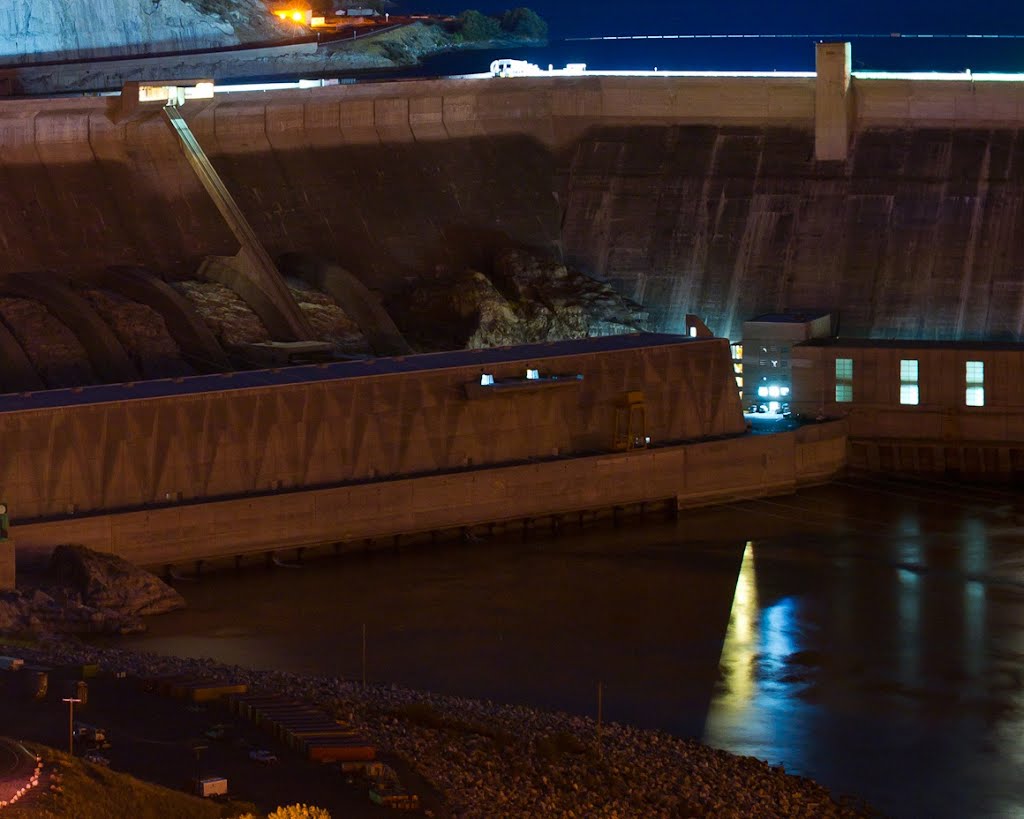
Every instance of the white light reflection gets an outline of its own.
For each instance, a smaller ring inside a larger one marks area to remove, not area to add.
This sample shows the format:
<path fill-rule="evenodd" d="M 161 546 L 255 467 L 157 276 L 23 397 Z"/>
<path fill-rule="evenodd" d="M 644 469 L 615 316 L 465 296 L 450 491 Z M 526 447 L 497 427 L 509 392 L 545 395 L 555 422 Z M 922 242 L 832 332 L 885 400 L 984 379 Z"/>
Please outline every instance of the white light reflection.
<path fill-rule="evenodd" d="M 714 745 L 727 742 L 737 724 L 744 723 L 749 728 L 749 722 L 744 719 L 756 693 L 756 663 L 760 640 L 759 615 L 753 542 L 748 540 L 745 547 L 736 585 L 727 629 L 719 662 L 720 684 L 711 703 L 705 728 L 705 740 Z"/>
<path fill-rule="evenodd" d="M 729 621 L 719 663 L 719 684 L 710 704 L 703 739 L 710 745 L 776 762 L 785 754 L 791 764 L 799 768 L 802 763 L 801 754 L 792 752 L 794 748 L 802 748 L 807 739 L 805 717 L 797 695 L 805 680 L 792 678 L 791 657 L 803 647 L 799 634 L 800 600 L 786 595 L 768 607 L 758 597 L 754 542 L 747 542 L 736 584 Z"/>

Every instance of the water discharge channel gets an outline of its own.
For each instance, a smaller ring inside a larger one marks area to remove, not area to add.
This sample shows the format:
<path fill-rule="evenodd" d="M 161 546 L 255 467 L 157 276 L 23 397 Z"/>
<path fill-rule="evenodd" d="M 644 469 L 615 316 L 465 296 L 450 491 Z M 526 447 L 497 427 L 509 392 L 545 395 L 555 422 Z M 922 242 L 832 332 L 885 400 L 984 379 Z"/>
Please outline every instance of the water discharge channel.
<path fill-rule="evenodd" d="M 268 668 L 359 678 L 362 626 L 367 626 L 367 678 L 421 689 L 593 714 L 601 681 L 605 718 L 699 738 L 735 753 L 753 755 L 859 798 L 896 817 L 1020 816 L 1024 805 L 1024 495 L 1010 490 L 935 482 L 908 484 L 880 477 L 841 482 L 792 496 L 686 513 L 676 522 L 631 522 L 521 541 L 513 538 L 307 563 L 304 568 L 224 572 L 180 585 L 190 609 L 152 620 L 149 635 L 119 641 L 122 646 Z"/>

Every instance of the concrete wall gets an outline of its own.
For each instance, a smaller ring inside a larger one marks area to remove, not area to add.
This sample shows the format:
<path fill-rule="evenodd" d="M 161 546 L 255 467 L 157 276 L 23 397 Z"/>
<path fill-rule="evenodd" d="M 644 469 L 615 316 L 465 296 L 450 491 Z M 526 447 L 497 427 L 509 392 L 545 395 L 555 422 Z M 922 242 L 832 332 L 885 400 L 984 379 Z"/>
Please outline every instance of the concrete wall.
<path fill-rule="evenodd" d="M 1024 384 L 1018 374 L 1024 369 L 1024 346 L 977 345 L 843 344 L 841 339 L 831 344 L 803 344 L 792 347 L 793 411 L 812 416 L 819 413 L 848 419 L 851 437 L 902 438 L 946 440 L 1024 442 Z M 918 360 L 919 405 L 900 405 L 900 360 Z M 966 406 L 966 361 L 981 361 L 984 365 L 984 406 Z M 853 360 L 853 402 L 835 402 L 835 358 Z"/>
<path fill-rule="evenodd" d="M 487 265 L 491 248 L 505 239 L 550 250 L 649 306 L 654 329 L 679 330 L 686 312 L 702 315 L 715 332 L 738 340 L 743 319 L 787 307 L 835 309 L 844 334 L 874 337 L 1021 338 L 1024 333 L 1024 183 L 1020 123 L 1022 84 L 853 79 L 849 98 L 856 100 L 847 162 L 815 160 L 815 80 L 585 76 L 559 79 L 413 81 L 237 95 L 187 103 L 183 115 L 270 253 L 310 252 L 344 264 L 370 286 L 392 291 L 439 263 Z M 131 263 L 171 275 L 192 274 L 206 255 L 232 255 L 238 248 L 157 111 L 116 122 L 116 99 L 0 101 L 0 246 L 0 271 L 80 271 Z"/>
<path fill-rule="evenodd" d="M 51 392 L 14 400 L 18 407 L 0 414 L 0 436 L 5 443 L 5 456 L 0 462 L 0 493 L 18 522 L 37 518 L 328 485 L 613 449 L 617 408 L 625 402 L 627 391 L 644 391 L 647 434 L 654 444 L 741 433 L 744 427 L 726 343 L 720 339 L 678 340 L 655 337 L 634 349 L 588 352 L 600 342 L 576 342 L 574 348 L 535 346 L 501 364 L 450 366 L 442 360 L 430 371 L 375 375 L 371 364 L 334 365 L 339 377 L 307 383 L 280 383 L 268 375 L 266 387 L 227 390 L 236 374 L 183 380 L 180 395 L 132 400 L 132 385 L 66 393 L 69 400 L 81 395 L 82 404 L 54 407 Z M 523 377 L 528 366 L 545 375 L 583 374 L 583 380 L 555 388 L 549 384 L 478 399 L 467 398 L 465 385 L 478 382 L 485 367 L 497 380 Z M 104 403 L 92 403 L 91 395 L 102 396 Z"/>
<path fill-rule="evenodd" d="M 488 469 L 249 498 L 17 525 L 19 551 L 31 559 L 47 554 L 57 543 L 74 542 L 120 555 L 139 564 L 153 567 L 316 545 L 519 520 L 674 498 L 681 508 L 781 493 L 828 480 L 844 467 L 846 444 L 844 425 L 839 421 L 772 436 L 747 436 L 719 441 Z"/>

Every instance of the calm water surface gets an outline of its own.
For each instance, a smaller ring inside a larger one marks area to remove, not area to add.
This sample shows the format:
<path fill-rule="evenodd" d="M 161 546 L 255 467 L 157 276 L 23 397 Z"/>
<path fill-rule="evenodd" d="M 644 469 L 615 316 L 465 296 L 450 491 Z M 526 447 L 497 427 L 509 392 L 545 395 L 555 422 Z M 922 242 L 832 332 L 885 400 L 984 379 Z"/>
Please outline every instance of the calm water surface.
<path fill-rule="evenodd" d="M 149 635 L 121 641 L 131 647 L 255 666 L 359 677 L 362 624 L 368 635 L 368 678 L 442 692 L 593 714 L 598 680 L 603 683 L 605 719 L 663 729 L 781 765 L 900 817 L 1024 817 L 1024 494 L 1008 490 L 902 483 L 882 478 L 838 484 L 792 496 L 684 514 L 677 523 L 631 522 L 621 528 L 596 527 L 554 538 L 417 548 L 396 555 L 318 560 L 301 568 L 226 572 L 179 584 L 191 608 L 152 621 Z"/>

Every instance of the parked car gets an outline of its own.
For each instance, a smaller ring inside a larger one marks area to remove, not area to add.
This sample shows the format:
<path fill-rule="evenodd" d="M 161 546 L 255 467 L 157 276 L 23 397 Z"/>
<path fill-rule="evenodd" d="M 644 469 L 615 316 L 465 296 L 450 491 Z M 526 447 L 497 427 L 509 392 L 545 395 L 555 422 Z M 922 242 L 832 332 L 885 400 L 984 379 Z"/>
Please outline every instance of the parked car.
<path fill-rule="evenodd" d="M 273 752 L 263 749 L 255 749 L 249 752 L 249 758 L 252 760 L 261 764 L 271 764 L 277 762 L 277 757 Z"/>

